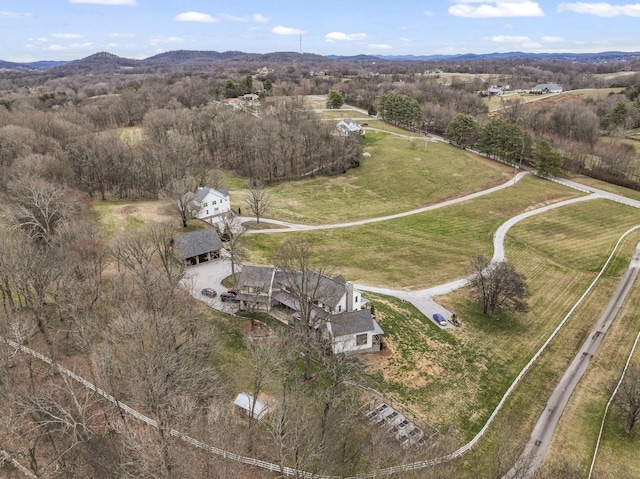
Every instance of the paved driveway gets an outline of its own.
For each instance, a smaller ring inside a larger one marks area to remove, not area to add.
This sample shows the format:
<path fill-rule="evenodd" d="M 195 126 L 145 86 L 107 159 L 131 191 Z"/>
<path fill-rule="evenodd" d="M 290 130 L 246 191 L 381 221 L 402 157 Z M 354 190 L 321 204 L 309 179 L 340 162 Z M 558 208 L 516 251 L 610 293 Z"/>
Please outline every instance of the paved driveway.
<path fill-rule="evenodd" d="M 238 310 L 237 303 L 233 302 L 222 302 L 220 298 L 220 294 L 228 289 L 222 285 L 222 280 L 231 275 L 231 265 L 230 260 L 219 258 L 214 260 L 194 266 L 187 267 L 185 277 L 182 281 L 182 285 L 186 289 L 196 298 L 204 302 L 213 308 L 229 313 L 234 313 Z M 207 287 L 212 288 L 219 294 L 214 298 L 210 298 L 201 294 L 201 290 Z"/>

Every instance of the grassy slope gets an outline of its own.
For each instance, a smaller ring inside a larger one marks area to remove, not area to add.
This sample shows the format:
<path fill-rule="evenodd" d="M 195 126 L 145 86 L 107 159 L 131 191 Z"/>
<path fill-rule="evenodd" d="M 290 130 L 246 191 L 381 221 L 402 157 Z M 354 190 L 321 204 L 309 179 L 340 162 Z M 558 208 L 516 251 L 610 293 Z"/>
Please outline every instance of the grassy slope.
<path fill-rule="evenodd" d="M 578 195 L 574 191 L 534 177 L 527 177 L 516 185 L 477 199 L 457 205 L 398 219 L 354 227 L 298 233 L 250 236 L 252 262 L 271 263 L 273 253 L 281 242 L 293 235 L 308 238 L 314 243 L 314 250 L 318 257 L 327 258 L 327 262 L 349 279 L 366 284 L 414 289 L 436 285 L 465 275 L 469 257 L 479 254 L 492 255 L 492 237 L 498 226 L 511 217 L 534 207 L 572 197 Z"/>
<path fill-rule="evenodd" d="M 440 142 L 429 142 L 425 153 L 424 142 L 415 140 L 413 149 L 410 140 L 376 132 L 367 132 L 365 149 L 373 156 L 362 158 L 361 166 L 338 177 L 309 179 L 298 182 L 284 183 L 268 189 L 273 201 L 273 207 L 267 216 L 287 221 L 322 224 L 382 216 L 413 209 L 454 196 L 485 188 L 506 181 L 513 170 L 509 168 Z"/>

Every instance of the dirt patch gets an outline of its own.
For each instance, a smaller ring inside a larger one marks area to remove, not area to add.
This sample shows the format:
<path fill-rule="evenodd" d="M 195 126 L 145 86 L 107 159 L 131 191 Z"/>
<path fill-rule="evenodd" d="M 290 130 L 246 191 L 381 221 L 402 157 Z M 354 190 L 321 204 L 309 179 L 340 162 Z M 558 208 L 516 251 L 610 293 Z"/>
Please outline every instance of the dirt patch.
<path fill-rule="evenodd" d="M 113 222 L 116 232 L 121 232 L 127 229 L 132 225 L 138 224 L 161 223 L 175 222 L 177 219 L 168 212 L 166 203 L 155 201 L 153 202 L 143 202 L 132 204 L 113 206 L 109 212 L 109 219 Z"/>
<path fill-rule="evenodd" d="M 266 324 L 262 322 L 256 320 L 254 323 L 253 330 L 250 323 L 245 326 L 243 330 L 244 336 L 248 338 L 253 342 L 268 341 L 273 337 L 273 330 Z"/>

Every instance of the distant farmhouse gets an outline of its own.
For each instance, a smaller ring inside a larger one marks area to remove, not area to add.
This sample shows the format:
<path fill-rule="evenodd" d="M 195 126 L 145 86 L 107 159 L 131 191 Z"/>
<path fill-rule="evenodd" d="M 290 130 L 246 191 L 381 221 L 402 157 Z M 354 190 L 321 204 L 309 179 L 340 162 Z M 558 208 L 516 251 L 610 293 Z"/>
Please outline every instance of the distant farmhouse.
<path fill-rule="evenodd" d="M 547 83 L 541 84 L 535 86 L 531 89 L 531 93 L 541 94 L 554 93 L 562 93 L 563 90 L 562 87 L 557 84 L 553 83 Z"/>
<path fill-rule="evenodd" d="M 225 216 L 229 214 L 231 210 L 229 193 L 227 189 L 222 188 L 218 190 L 213 189 L 205 186 L 198 189 L 193 198 L 195 205 L 197 208 L 196 218 L 203 220 L 211 224 L 217 224 L 218 227 L 223 227 L 222 223 Z"/>
<path fill-rule="evenodd" d="M 348 136 L 353 134 L 364 135 L 365 131 L 363 127 L 356 121 L 352 119 L 344 119 L 339 121 L 334 130 L 337 136 Z"/>
<path fill-rule="evenodd" d="M 493 85 L 487 91 L 488 96 L 502 96 L 503 94 L 503 90 L 501 87 Z"/>
<path fill-rule="evenodd" d="M 315 285 L 311 317 L 318 335 L 329 342 L 334 354 L 344 353 L 348 354 L 379 351 L 381 347 L 381 337 L 384 332 L 366 306 L 368 302 L 351 282 L 346 281 L 341 275 L 331 278 L 310 271 L 307 280 Z M 261 311 L 269 313 L 290 325 L 294 325 L 300 320 L 299 309 L 299 298 L 291 291 L 290 280 L 283 272 L 271 267 L 248 265 L 243 265 L 237 288 L 240 310 Z"/>

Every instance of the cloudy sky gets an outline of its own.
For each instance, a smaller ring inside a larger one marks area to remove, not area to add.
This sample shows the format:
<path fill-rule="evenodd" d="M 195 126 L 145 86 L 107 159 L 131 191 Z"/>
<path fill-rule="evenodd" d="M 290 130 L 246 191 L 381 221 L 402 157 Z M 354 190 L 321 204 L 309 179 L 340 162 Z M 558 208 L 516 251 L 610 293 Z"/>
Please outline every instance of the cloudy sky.
<path fill-rule="evenodd" d="M 301 51 L 314 53 L 323 54 L 353 55 L 362 53 L 394 55 L 411 54 L 420 55 L 505 52 L 509 51 L 554 52 L 640 51 L 640 3 L 579 1 L 481 0 L 270 0 L 239 0 L 233 1 L 191 0 L 0 0 L 0 59 L 7 61 L 68 60 L 82 58 L 99 51 L 107 51 L 126 58 L 145 58 L 161 52 L 181 49 L 226 51 L 237 50 L 248 52 Z"/>

